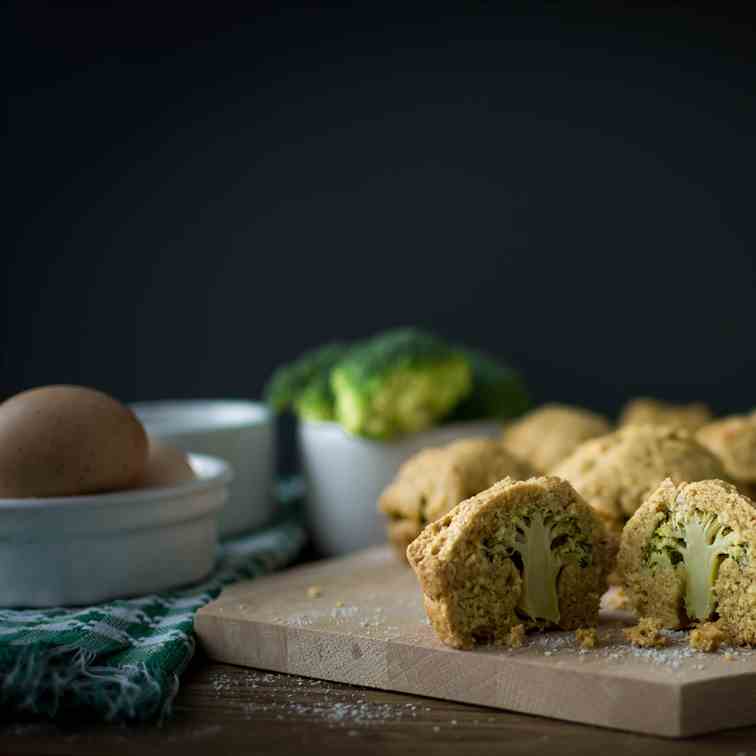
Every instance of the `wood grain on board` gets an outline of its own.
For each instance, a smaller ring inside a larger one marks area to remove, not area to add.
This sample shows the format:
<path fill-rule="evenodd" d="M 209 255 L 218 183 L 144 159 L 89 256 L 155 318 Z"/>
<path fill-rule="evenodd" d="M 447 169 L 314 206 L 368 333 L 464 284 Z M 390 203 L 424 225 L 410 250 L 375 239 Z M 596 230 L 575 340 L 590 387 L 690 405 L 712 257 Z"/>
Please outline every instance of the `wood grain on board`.
<path fill-rule="evenodd" d="M 386 547 L 376 547 L 342 559 L 328 560 L 231 587 L 196 615 L 196 630 L 208 655 L 218 660 L 246 666 L 517 711 L 602 726 L 671 737 L 679 737 L 756 723 L 756 652 L 739 651 L 732 655 L 692 653 L 683 638 L 667 650 L 635 651 L 622 640 L 621 627 L 629 618 L 607 614 L 601 624 L 602 648 L 582 653 L 570 633 L 549 633 L 530 636 L 523 649 L 484 648 L 474 651 L 457 651 L 439 643 L 425 618 L 420 591 L 412 572 Z"/>

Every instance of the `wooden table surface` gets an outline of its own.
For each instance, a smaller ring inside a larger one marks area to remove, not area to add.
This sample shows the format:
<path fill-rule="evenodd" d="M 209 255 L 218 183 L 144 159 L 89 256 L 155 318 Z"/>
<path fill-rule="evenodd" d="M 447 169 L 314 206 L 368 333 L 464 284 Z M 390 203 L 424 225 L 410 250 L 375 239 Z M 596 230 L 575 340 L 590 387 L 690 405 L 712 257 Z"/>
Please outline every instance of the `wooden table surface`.
<path fill-rule="evenodd" d="M 497 754 L 611 756 L 634 754 L 756 756 L 756 726 L 685 740 L 666 740 L 449 702 L 326 682 L 214 663 L 198 654 L 187 671 L 171 719 L 162 725 L 132 727 L 99 725 L 66 729 L 39 723 L 0 725 L 0 754 L 79 754 L 189 756 L 196 754 L 333 754 L 429 754 Z M 727 705 L 727 701 L 712 701 L 712 705 Z"/>

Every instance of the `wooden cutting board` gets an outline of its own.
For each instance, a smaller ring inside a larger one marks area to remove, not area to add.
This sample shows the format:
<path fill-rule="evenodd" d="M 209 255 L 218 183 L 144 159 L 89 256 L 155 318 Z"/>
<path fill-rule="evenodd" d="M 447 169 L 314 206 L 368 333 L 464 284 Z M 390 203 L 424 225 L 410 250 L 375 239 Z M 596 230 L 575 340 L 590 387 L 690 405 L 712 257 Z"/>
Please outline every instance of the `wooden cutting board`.
<path fill-rule="evenodd" d="M 672 644 L 664 649 L 635 649 L 625 642 L 620 629 L 633 621 L 626 613 L 603 613 L 599 633 L 602 643 L 596 651 L 581 650 L 571 632 L 532 634 L 521 649 L 485 648 L 473 651 L 456 651 L 438 642 L 424 615 L 421 594 L 413 573 L 386 547 L 375 547 L 344 558 L 324 561 L 227 588 L 219 599 L 199 611 L 195 627 L 209 657 L 230 663 L 329 680 L 488 706 L 602 726 L 671 737 L 681 737 L 756 723 L 756 649 L 723 649 L 712 655 L 690 650 L 685 633 L 672 633 Z"/>

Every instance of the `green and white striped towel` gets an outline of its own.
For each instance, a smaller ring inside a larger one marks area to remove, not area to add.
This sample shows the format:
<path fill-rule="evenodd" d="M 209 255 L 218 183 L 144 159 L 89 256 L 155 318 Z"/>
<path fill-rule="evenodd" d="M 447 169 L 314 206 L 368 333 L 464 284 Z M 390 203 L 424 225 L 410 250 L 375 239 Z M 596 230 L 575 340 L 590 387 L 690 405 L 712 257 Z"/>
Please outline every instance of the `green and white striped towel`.
<path fill-rule="evenodd" d="M 117 722 L 157 720 L 167 715 L 179 686 L 179 677 L 191 659 L 195 648 L 193 625 L 195 612 L 218 595 L 225 584 L 266 574 L 287 564 L 298 554 L 306 536 L 296 509 L 289 505 L 287 515 L 269 529 L 222 544 L 214 573 L 203 583 L 168 593 L 115 601 L 84 608 L 60 608 L 40 610 L 0 610 L 0 719 L 9 720 L 36 718 L 83 718 Z"/>

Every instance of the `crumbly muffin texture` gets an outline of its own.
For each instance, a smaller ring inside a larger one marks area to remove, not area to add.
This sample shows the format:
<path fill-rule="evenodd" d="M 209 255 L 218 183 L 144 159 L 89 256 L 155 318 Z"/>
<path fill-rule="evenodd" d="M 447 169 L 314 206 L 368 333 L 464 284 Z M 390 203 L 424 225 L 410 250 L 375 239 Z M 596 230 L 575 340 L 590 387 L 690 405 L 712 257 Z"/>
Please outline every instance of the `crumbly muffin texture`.
<path fill-rule="evenodd" d="M 756 485 L 756 414 L 745 416 L 729 416 L 708 424 L 701 428 L 696 435 L 697 440 L 720 458 L 728 474 L 737 485 L 748 494 Z"/>
<path fill-rule="evenodd" d="M 618 559 L 618 569 L 630 601 L 639 614 L 653 618 L 667 628 L 681 628 L 696 623 L 716 622 L 735 643 L 756 644 L 756 504 L 738 491 L 736 487 L 719 479 L 677 484 L 670 479 L 664 481 L 629 521 L 623 531 Z"/>
<path fill-rule="evenodd" d="M 699 444 L 685 431 L 662 426 L 641 426 L 629 425 L 603 437 L 583 443 L 573 454 L 552 470 L 552 474 L 568 480 L 600 515 L 609 528 L 619 532 L 627 519 L 636 511 L 647 497 L 669 476 L 675 482 L 728 478 L 720 460 L 711 452 Z"/>
<path fill-rule="evenodd" d="M 633 645 L 644 648 L 654 648 L 663 647 L 668 644 L 668 640 L 660 631 L 664 625 L 659 620 L 649 617 L 641 617 L 636 625 L 623 630 L 623 634 L 628 641 Z"/>
<path fill-rule="evenodd" d="M 691 630 L 689 637 L 689 643 L 690 647 L 696 650 L 709 653 L 717 650 L 719 646 L 728 641 L 727 633 L 716 623 L 707 622 L 700 625 Z"/>
<path fill-rule="evenodd" d="M 389 540 L 395 547 L 401 558 L 405 560 L 407 546 L 418 536 L 425 525 L 440 518 L 462 501 L 488 488 L 496 482 L 507 477 L 520 480 L 529 478 L 534 472 L 528 464 L 516 458 L 495 439 L 475 438 L 461 440 L 445 446 L 423 450 L 409 459 L 400 469 L 395 480 L 388 486 L 379 498 L 378 508 L 388 516 L 387 532 Z"/>
<path fill-rule="evenodd" d="M 609 562 L 603 526 L 590 508 L 568 482 L 552 477 L 540 477 L 518 482 L 508 478 L 458 505 L 441 519 L 427 526 L 406 552 L 422 588 L 427 615 L 440 640 L 455 648 L 468 648 L 482 643 L 509 644 L 512 629 L 521 624 L 525 629 L 563 628 L 572 630 L 597 624 L 600 597 L 605 589 Z"/>
<path fill-rule="evenodd" d="M 528 462 L 539 473 L 549 472 L 553 466 L 569 455 L 584 441 L 601 436 L 610 432 L 611 428 L 609 421 L 601 415 L 585 409 L 561 404 L 546 404 L 530 412 L 505 427 L 502 441 L 509 451 Z"/>
<path fill-rule="evenodd" d="M 619 426 L 634 425 L 660 425 L 680 428 L 693 432 L 712 420 L 713 414 L 710 408 L 702 402 L 697 402 L 686 404 L 678 404 L 650 398 L 635 398 L 627 403 L 620 414 Z"/>
<path fill-rule="evenodd" d="M 594 649 L 598 647 L 600 643 L 597 631 L 595 628 L 578 628 L 575 632 L 575 637 L 578 644 L 584 649 Z"/>

